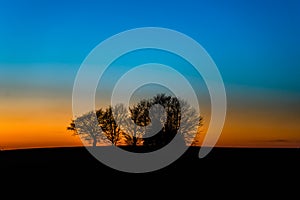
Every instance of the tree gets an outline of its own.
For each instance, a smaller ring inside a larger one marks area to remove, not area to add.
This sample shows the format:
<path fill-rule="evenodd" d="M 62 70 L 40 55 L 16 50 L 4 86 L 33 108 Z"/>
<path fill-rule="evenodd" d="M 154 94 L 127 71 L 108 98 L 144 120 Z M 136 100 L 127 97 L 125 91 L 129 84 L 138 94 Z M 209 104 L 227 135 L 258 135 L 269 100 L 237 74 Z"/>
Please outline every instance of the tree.
<path fill-rule="evenodd" d="M 79 117 L 78 117 L 70 123 L 70 124 L 67 128 L 67 130 L 69 130 L 73 131 L 75 135 L 78 135 L 85 140 L 93 144 L 92 145 L 92 146 L 96 146 L 97 144 L 101 139 L 103 135 L 98 123 L 98 121 L 95 113 L 91 111 Z M 102 112 L 100 109 L 98 112 Z"/>
<path fill-rule="evenodd" d="M 200 128 L 202 125 L 203 121 L 203 117 L 198 115 L 195 109 L 189 104 L 184 100 L 181 99 L 179 100 L 181 111 L 180 126 L 178 132 L 183 135 L 185 142 L 188 146 L 195 144 L 200 141 L 197 141 L 198 138 L 197 137 L 200 132 Z"/>
<path fill-rule="evenodd" d="M 198 115 L 195 109 L 185 101 L 172 96 L 168 96 L 164 94 L 158 94 L 151 99 L 147 100 L 143 100 L 139 103 L 131 108 L 132 118 L 136 124 L 140 125 L 145 126 L 145 133 L 143 139 L 143 146 L 153 147 L 155 149 L 160 148 L 167 144 L 175 137 L 177 133 L 181 134 L 185 143 L 188 145 L 192 144 L 196 135 L 198 134 L 198 127 L 202 125 L 202 117 Z M 153 135 L 153 131 L 158 134 L 149 137 L 149 135 Z M 163 108 L 164 112 L 160 110 Z M 155 105 L 160 105 L 158 107 Z"/>
<path fill-rule="evenodd" d="M 153 150 L 160 148 L 166 145 L 175 137 L 177 133 L 181 134 L 183 141 L 188 145 L 195 143 L 195 136 L 199 133 L 198 129 L 202 124 L 203 119 L 196 111 L 187 101 L 181 100 L 174 97 L 163 94 L 158 94 L 152 98 L 147 100 L 145 99 L 130 107 L 128 111 L 123 104 L 118 104 L 113 107 L 111 105 L 105 109 L 100 109 L 95 112 L 89 112 L 73 120 L 67 129 L 72 131 L 91 143 L 96 146 L 99 141 L 107 142 L 111 142 L 112 145 L 117 145 L 125 142 L 127 145 L 134 146 L 142 145 L 150 148 Z"/>
<path fill-rule="evenodd" d="M 92 111 L 82 115 L 71 122 L 67 129 L 73 131 L 75 135 L 79 135 L 83 139 L 91 143 L 95 147 L 99 141 L 105 143 L 110 142 L 116 146 L 121 139 L 121 130 L 113 117 L 117 117 L 121 119 L 125 117 L 121 114 L 125 113 L 120 109 L 124 109 L 122 105 L 117 105 L 114 109 L 110 106 L 104 110 L 100 109 L 95 112 Z"/>
<path fill-rule="evenodd" d="M 149 100 L 150 107 L 151 107 L 157 104 L 162 106 L 164 108 L 166 115 L 166 119 L 163 125 L 163 128 L 155 135 L 144 139 L 144 145 L 147 146 L 157 149 L 162 147 L 170 142 L 175 136 L 177 132 L 179 125 L 180 116 L 179 114 L 180 106 L 176 97 L 167 96 L 164 94 L 158 94 Z M 161 113 L 154 111 L 155 114 L 156 112 L 156 118 L 154 113 L 153 115 L 153 119 L 151 119 L 160 123 L 163 123 L 161 119 Z M 152 132 L 150 129 L 148 132 Z M 147 132 L 145 135 L 148 136 Z"/>
<path fill-rule="evenodd" d="M 119 118 L 118 122 L 126 117 L 125 115 L 126 113 L 124 110 L 124 106 L 122 105 L 117 105 L 113 108 L 110 106 L 103 111 L 101 109 L 97 112 L 97 116 L 99 124 L 106 137 L 113 145 L 117 145 L 120 140 L 121 140 L 121 136 L 120 138 L 122 132 L 120 126 L 118 126 L 118 124 L 115 119 Z"/>
<path fill-rule="evenodd" d="M 137 146 L 137 145 L 142 143 L 143 141 L 142 137 L 145 133 L 146 128 L 145 127 L 150 123 L 149 114 L 149 109 L 150 105 L 148 101 L 144 100 L 143 100 L 129 108 L 130 113 L 130 117 L 127 118 L 127 125 L 125 129 L 126 134 L 125 135 L 126 143 L 133 146 Z"/>

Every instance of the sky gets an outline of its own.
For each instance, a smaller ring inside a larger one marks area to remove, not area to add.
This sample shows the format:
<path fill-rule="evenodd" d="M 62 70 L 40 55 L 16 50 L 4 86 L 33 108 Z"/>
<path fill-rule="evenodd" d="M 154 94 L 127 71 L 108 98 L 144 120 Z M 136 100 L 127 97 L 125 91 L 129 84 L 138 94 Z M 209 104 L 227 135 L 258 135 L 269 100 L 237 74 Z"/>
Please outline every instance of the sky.
<path fill-rule="evenodd" d="M 72 90 L 77 71 L 89 52 L 104 40 L 122 31 L 142 27 L 164 27 L 184 33 L 202 45 L 217 65 L 224 81 L 227 97 L 227 114 L 225 124 L 217 145 L 235 147 L 300 147 L 300 141 L 300 49 L 300 2 L 296 0 L 278 1 L 242 1 L 234 0 L 224 1 L 220 0 L 206 1 L 163 1 L 159 0 L 147 1 L 90 1 L 65 1 L 51 0 L 40 1 L 2 0 L 0 4 L 0 147 L 5 149 L 16 148 L 81 145 L 81 140 L 66 129 L 72 118 Z M 120 66 L 131 66 L 151 60 L 162 62 L 175 66 L 181 64 L 181 72 L 197 83 L 197 75 L 193 76 L 193 71 L 185 70 L 183 61 L 179 61 L 167 54 L 152 52 L 143 55 L 136 52 L 135 56 L 117 60 L 115 64 L 116 68 L 109 73 L 116 74 Z M 104 84 L 99 86 L 109 91 L 109 84 Z M 210 107 L 205 105 L 204 112 Z M 204 128 L 209 124 L 207 119 Z"/>

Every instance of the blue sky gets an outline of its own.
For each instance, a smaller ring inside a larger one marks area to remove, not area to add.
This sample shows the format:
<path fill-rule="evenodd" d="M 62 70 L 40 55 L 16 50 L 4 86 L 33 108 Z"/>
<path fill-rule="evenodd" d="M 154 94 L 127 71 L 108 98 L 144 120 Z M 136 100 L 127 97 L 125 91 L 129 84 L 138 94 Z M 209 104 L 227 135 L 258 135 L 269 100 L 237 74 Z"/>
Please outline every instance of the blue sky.
<path fill-rule="evenodd" d="M 78 69 L 88 53 L 102 41 L 120 32 L 130 29 L 142 27 L 162 27 L 172 29 L 186 34 L 202 45 L 210 55 L 218 67 L 224 81 L 227 95 L 228 105 L 227 116 L 220 144 L 230 146 L 248 145 L 285 146 L 299 146 L 300 90 L 300 0 L 277 1 L 266 0 L 260 1 L 219 0 L 205 1 L 189 0 L 179 1 L 163 0 L 141 1 L 135 0 L 119 1 L 109 0 L 105 1 L 77 0 L 79 1 L 37 0 L 1 0 L 0 5 L 0 136 L 1 145 L 9 147 L 28 146 L 74 144 L 73 137 L 66 137 L 66 127 L 72 116 L 72 87 Z M 170 65 L 178 70 L 197 85 L 200 80 L 186 63 L 172 55 L 151 51 L 137 52 L 125 56 L 116 61 L 117 70 L 109 69 L 107 79 L 102 86 L 109 90 L 112 83 L 123 70 L 150 60 Z M 41 135 L 41 129 L 45 131 L 45 136 Z M 120 70 L 121 66 L 126 68 Z"/>
<path fill-rule="evenodd" d="M 268 87 L 296 91 L 300 89 L 298 78 L 300 74 L 300 53 L 299 49 L 300 43 L 300 1 L 294 1 L 163 1 L 47 1 L 0 1 L 0 49 L 1 79 L 8 79 L 12 76 L 18 76 L 18 69 L 27 66 L 45 64 L 40 73 L 41 75 L 45 71 L 56 71 L 64 65 L 69 67 L 69 75 L 73 77 L 80 64 L 87 55 L 97 44 L 110 36 L 122 31 L 133 28 L 149 26 L 154 26 L 170 28 L 185 33 L 199 42 L 213 58 L 220 70 L 226 83 L 248 85 L 256 87 Z"/>

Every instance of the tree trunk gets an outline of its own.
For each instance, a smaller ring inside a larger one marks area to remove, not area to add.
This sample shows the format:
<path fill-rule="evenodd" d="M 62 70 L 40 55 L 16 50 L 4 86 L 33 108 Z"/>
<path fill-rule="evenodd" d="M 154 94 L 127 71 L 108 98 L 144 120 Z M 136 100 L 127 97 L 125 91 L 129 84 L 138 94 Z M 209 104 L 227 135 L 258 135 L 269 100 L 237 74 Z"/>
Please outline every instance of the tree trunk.
<path fill-rule="evenodd" d="M 96 147 L 97 145 L 97 139 L 95 137 L 93 140 L 93 147 Z"/>
<path fill-rule="evenodd" d="M 133 136 L 133 145 L 134 147 L 137 146 L 137 140 L 136 136 Z"/>
<path fill-rule="evenodd" d="M 136 146 L 137 146 L 137 133 L 135 132 L 137 132 L 136 128 L 136 124 L 135 122 L 134 129 L 133 140 L 133 144 L 131 145 Z"/>

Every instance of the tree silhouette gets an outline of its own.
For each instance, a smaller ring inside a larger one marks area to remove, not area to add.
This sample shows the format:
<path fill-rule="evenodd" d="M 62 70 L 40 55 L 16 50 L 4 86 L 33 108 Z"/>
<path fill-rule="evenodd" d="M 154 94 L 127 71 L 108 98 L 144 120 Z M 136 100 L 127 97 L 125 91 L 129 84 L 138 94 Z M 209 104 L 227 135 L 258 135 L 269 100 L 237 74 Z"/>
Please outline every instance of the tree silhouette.
<path fill-rule="evenodd" d="M 102 109 L 97 110 L 95 114 L 93 111 L 91 111 L 77 118 L 71 122 L 67 129 L 73 131 L 75 135 L 80 135 L 82 139 L 86 140 L 94 146 L 96 146 L 98 142 L 108 143 L 109 142 L 114 145 L 116 145 L 120 142 L 121 138 L 121 130 L 115 121 L 114 117 L 118 117 L 121 119 L 125 117 L 121 114 L 125 112 L 119 109 L 123 109 L 123 105 L 116 105 L 114 109 L 110 106 L 104 110 Z"/>
<path fill-rule="evenodd" d="M 163 128 L 157 132 L 158 133 L 153 136 L 149 137 L 149 133 L 150 133 L 154 132 L 150 129 L 154 128 L 156 129 L 158 125 L 159 124 L 163 123 L 161 113 L 156 110 L 154 110 L 152 116 L 153 124 L 156 124 L 156 126 L 150 126 L 148 130 L 145 134 L 144 142 L 143 144 L 148 147 L 156 149 L 160 148 L 169 143 L 175 136 L 177 132 L 179 125 L 180 116 L 179 114 L 180 106 L 178 101 L 176 97 L 167 96 L 164 94 L 157 94 L 157 95 L 152 98 L 153 99 L 148 100 L 148 104 L 150 108 L 151 107 L 157 104 L 163 107 L 166 113 L 166 119 L 163 125 Z M 146 108 L 148 112 L 145 112 L 146 116 L 148 113 L 148 116 L 144 117 L 146 121 L 143 123 L 149 124 L 150 118 L 149 119 L 149 108 Z"/>
<path fill-rule="evenodd" d="M 67 129 L 72 131 L 91 143 L 96 146 L 97 142 L 111 142 L 112 145 L 125 144 L 135 147 L 139 145 L 142 145 L 152 150 L 158 149 L 168 144 L 177 134 L 181 134 L 183 140 L 187 145 L 191 145 L 195 140 L 195 136 L 199 133 L 198 129 L 202 124 L 203 119 L 188 102 L 174 97 L 163 94 L 159 94 L 148 100 L 144 99 L 132 106 L 127 110 L 123 104 L 118 104 L 113 107 L 111 106 L 104 109 L 100 109 L 95 112 L 89 112 L 79 117 L 72 121 Z"/>
<path fill-rule="evenodd" d="M 119 141 L 120 143 L 121 138 L 121 134 L 122 132 L 120 127 L 117 123 L 115 119 L 125 119 L 126 115 L 125 117 L 126 112 L 123 110 L 125 109 L 123 105 L 119 104 L 120 105 L 116 105 L 114 108 L 110 106 L 103 111 L 101 109 L 97 111 L 97 116 L 99 124 L 103 132 L 106 137 L 106 139 L 110 141 L 113 145 L 117 145 Z"/>
<path fill-rule="evenodd" d="M 69 130 L 73 131 L 75 135 L 80 135 L 81 137 L 82 138 L 90 143 L 92 143 L 93 146 L 96 146 L 99 141 L 101 140 L 102 136 L 102 131 L 98 125 L 98 121 L 95 113 L 91 111 L 79 117 L 78 117 L 70 123 L 70 124 L 67 128 L 67 130 Z M 101 112 L 103 111 L 98 111 Z"/>
<path fill-rule="evenodd" d="M 151 148 L 157 149 L 162 147 L 167 144 L 175 137 L 177 133 L 181 134 L 186 144 L 189 145 L 193 142 L 195 137 L 198 133 L 198 127 L 202 125 L 202 117 L 198 115 L 195 109 L 185 101 L 172 96 L 168 96 L 164 94 L 158 94 L 151 99 L 140 101 L 137 105 L 133 106 L 130 110 L 134 114 L 132 118 L 136 124 L 141 126 L 145 126 L 145 133 L 143 139 L 143 145 Z M 156 132 L 157 134 L 153 136 L 153 132 Z M 162 112 L 161 108 L 163 108 L 165 112 Z M 154 106 L 156 105 L 160 105 L 160 107 Z"/>
<path fill-rule="evenodd" d="M 149 115 L 149 111 L 150 103 L 145 100 L 143 100 L 129 108 L 130 112 L 130 117 L 126 119 L 128 120 L 132 120 L 134 122 L 127 121 L 127 127 L 125 127 L 126 131 L 125 137 L 126 139 L 126 143 L 133 146 L 137 146 L 137 145 L 142 143 L 143 139 L 142 138 L 145 133 L 146 128 L 145 128 L 150 122 L 150 120 L 148 116 Z"/>
<path fill-rule="evenodd" d="M 195 144 L 200 141 L 197 141 L 198 138 L 197 137 L 200 132 L 200 128 L 203 124 L 203 117 L 198 115 L 195 109 L 189 104 L 187 102 L 183 100 L 179 100 L 181 111 L 180 126 L 178 130 L 178 133 L 182 134 L 187 145 L 190 145 L 188 146 Z"/>

